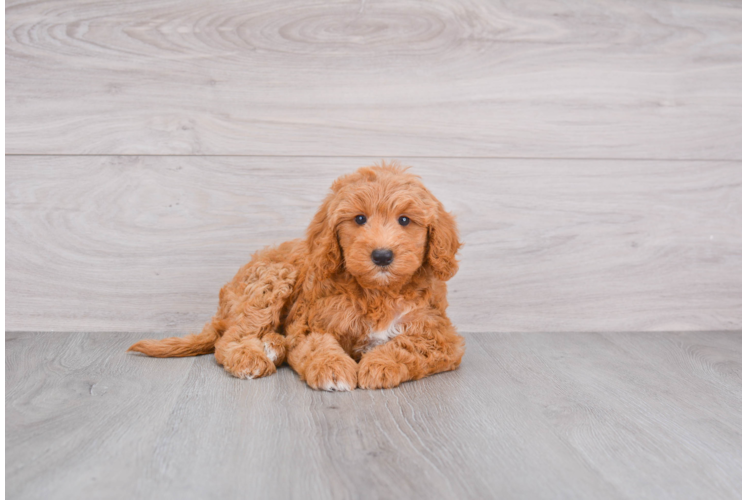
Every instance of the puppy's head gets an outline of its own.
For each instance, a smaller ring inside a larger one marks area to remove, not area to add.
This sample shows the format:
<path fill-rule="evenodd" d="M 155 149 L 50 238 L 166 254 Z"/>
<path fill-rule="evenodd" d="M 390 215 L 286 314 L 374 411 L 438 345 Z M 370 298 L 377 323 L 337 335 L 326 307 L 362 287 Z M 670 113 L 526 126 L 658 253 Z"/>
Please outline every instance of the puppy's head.
<path fill-rule="evenodd" d="M 381 289 L 402 286 L 422 267 L 441 280 L 447 281 L 457 272 L 458 264 L 455 255 L 460 246 L 454 218 L 445 211 L 441 203 L 425 188 L 418 177 L 397 166 L 384 164 L 380 166 L 362 168 L 352 174 L 341 177 L 334 182 L 331 193 L 326 199 L 307 230 L 307 241 L 316 279 L 327 278 L 338 272 L 347 271 L 364 287 Z"/>

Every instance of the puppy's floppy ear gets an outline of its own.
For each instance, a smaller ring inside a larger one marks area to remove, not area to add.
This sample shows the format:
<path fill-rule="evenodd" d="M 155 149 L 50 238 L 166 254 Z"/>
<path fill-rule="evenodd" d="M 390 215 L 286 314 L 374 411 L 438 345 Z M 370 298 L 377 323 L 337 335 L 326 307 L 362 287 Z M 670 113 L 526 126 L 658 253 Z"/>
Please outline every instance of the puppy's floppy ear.
<path fill-rule="evenodd" d="M 313 218 L 307 230 L 307 244 L 312 266 L 315 270 L 315 279 L 327 279 L 338 270 L 342 263 L 342 258 L 336 230 L 336 220 L 333 214 L 335 203 L 335 194 L 331 194 L 324 201 L 316 214 Z"/>
<path fill-rule="evenodd" d="M 447 281 L 455 275 L 459 267 L 456 258 L 456 254 L 461 246 L 454 218 L 451 214 L 446 211 L 441 203 L 437 201 L 437 212 L 435 220 L 428 228 L 428 248 L 426 258 L 437 278 L 443 281 Z"/>

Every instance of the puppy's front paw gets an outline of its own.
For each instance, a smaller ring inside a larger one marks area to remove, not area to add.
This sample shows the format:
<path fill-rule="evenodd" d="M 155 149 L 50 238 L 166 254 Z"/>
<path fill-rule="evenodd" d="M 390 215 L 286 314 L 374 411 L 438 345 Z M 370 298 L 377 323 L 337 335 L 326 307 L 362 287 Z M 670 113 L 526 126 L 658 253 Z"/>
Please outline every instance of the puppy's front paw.
<path fill-rule="evenodd" d="M 233 343 L 222 351 L 216 351 L 216 358 L 219 363 L 223 365 L 225 370 L 235 377 L 245 379 L 249 379 L 258 378 L 270 375 L 276 372 L 276 367 L 273 361 L 268 358 L 259 340 L 255 343 L 250 344 L 244 343 Z"/>
<path fill-rule="evenodd" d="M 305 370 L 304 377 L 307 383 L 310 387 L 318 390 L 333 391 L 350 391 L 356 388 L 357 382 L 357 366 L 355 361 L 351 358 L 345 355 L 339 355 L 332 357 L 319 357 L 310 361 Z"/>
<path fill-rule="evenodd" d="M 382 355 L 372 353 L 364 355 L 359 364 L 358 371 L 358 386 L 364 389 L 371 389 L 392 388 L 409 379 L 408 375 L 409 373 L 407 366 L 397 362 Z"/>

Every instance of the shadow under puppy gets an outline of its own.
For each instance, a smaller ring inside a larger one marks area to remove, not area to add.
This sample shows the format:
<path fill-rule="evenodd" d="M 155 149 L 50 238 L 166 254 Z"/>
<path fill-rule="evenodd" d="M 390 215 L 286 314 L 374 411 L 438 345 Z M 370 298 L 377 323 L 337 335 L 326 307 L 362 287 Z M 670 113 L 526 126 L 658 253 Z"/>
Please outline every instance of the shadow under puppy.
<path fill-rule="evenodd" d="M 215 353 L 216 361 L 237 378 L 253 378 L 271 375 L 285 360 L 311 388 L 331 391 L 394 387 L 406 381 L 459 367 L 465 345 L 447 316 L 446 283 L 459 269 L 455 256 L 460 246 L 454 219 L 416 177 L 397 165 L 366 167 L 337 179 L 307 230 L 306 237 L 261 250 L 220 291 L 218 312 L 198 335 L 139 341 L 128 349 L 157 357 L 178 357 Z"/>

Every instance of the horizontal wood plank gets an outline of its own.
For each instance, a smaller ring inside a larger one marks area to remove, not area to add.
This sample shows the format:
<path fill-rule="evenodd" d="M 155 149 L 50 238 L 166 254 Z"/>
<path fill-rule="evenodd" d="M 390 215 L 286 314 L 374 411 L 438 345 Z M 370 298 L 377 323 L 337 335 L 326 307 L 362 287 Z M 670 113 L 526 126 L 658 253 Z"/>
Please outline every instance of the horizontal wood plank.
<path fill-rule="evenodd" d="M 587 3 L 459 0 L 361 2 L 341 1 L 232 2 L 201 0 L 153 0 L 61 3 L 49 0 L 8 2 L 6 12 L 6 152 L 13 154 L 124 154 L 349 155 L 583 158 L 741 159 L 741 2 L 607 1 Z"/>
<path fill-rule="evenodd" d="M 696 161 L 663 161 L 420 159 L 411 161 L 413 169 L 456 216 L 465 245 L 461 253 L 461 270 L 450 283 L 450 316 L 463 331 L 627 331 L 739 329 L 741 324 L 741 169 L 740 162 Z M 69 157 L 27 156 L 6 159 L 6 330 L 197 332 L 216 310 L 218 290 L 258 248 L 301 236 L 334 178 L 376 159 L 316 158 L 169 157 Z"/>

